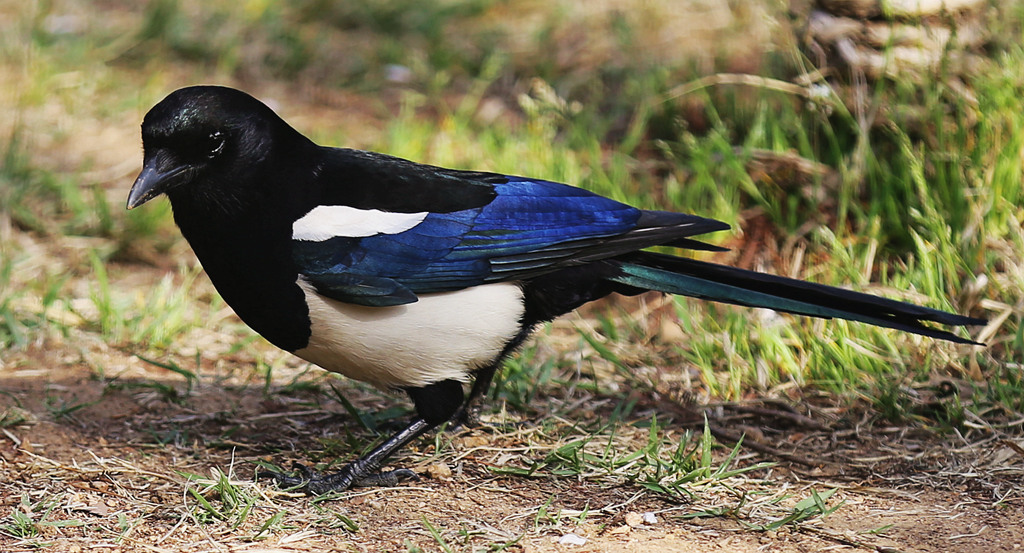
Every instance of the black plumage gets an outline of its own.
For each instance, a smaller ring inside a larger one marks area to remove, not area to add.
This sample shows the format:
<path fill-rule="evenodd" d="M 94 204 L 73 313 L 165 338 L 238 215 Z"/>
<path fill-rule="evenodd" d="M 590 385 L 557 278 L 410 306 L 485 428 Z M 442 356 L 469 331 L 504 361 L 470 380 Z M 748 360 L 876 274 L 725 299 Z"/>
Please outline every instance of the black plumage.
<path fill-rule="evenodd" d="M 501 362 L 527 338 L 533 327 L 610 293 L 633 294 L 653 290 L 826 318 L 844 318 L 962 343 L 972 341 L 927 323 L 954 326 L 980 324 L 982 320 L 831 287 L 641 250 L 654 246 L 716 250 L 693 236 L 728 228 L 724 223 L 688 214 L 640 210 L 571 186 L 517 176 L 444 169 L 371 152 L 317 146 L 291 127 L 263 104 L 241 91 L 204 85 L 177 90 L 154 107 L 143 120 L 144 166 L 128 197 L 132 209 L 162 193 L 169 197 L 177 224 L 221 295 L 245 322 L 273 344 L 325 368 L 384 387 L 406 390 L 418 413 L 402 431 L 336 474 L 318 475 L 303 469 L 298 476 L 272 474 L 283 484 L 304 486 L 310 493 L 394 482 L 412 474 L 404 470 L 378 473 L 384 461 L 398 448 L 447 420 L 466 418 L 475 400 L 484 394 Z M 474 380 L 468 399 L 462 384 Z"/>

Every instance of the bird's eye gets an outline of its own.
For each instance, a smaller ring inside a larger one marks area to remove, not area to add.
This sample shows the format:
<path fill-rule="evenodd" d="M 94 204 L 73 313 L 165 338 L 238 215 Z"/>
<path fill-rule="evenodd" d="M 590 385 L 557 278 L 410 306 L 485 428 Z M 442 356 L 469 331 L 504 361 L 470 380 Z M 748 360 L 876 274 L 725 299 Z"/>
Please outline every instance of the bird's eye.
<path fill-rule="evenodd" d="M 225 146 L 226 140 L 223 132 L 219 131 L 214 131 L 208 136 L 206 152 L 207 158 L 212 159 L 218 156 L 223 150 Z"/>

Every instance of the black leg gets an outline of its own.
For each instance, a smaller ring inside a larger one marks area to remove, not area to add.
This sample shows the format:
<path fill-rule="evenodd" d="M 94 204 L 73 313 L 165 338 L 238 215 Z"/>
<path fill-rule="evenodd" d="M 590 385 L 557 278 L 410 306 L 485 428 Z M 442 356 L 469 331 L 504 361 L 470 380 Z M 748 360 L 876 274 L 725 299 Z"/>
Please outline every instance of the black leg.
<path fill-rule="evenodd" d="M 462 383 L 455 380 L 446 380 L 421 387 L 405 389 L 407 393 L 413 401 L 418 415 L 426 421 L 435 426 L 451 420 L 463 404 L 464 395 Z"/>
<path fill-rule="evenodd" d="M 324 475 L 318 474 L 302 464 L 296 465 L 298 477 L 271 471 L 258 472 L 257 476 L 270 477 L 284 487 L 296 487 L 312 495 L 319 495 L 334 491 L 343 491 L 355 486 L 391 486 L 403 481 L 417 478 L 415 473 L 407 469 L 399 469 L 381 473 L 380 469 L 392 454 L 418 437 L 452 418 L 463 404 L 464 393 L 460 381 L 447 380 L 425 386 L 406 390 L 414 402 L 418 416 L 411 421 L 408 425 L 364 456 L 352 462 L 340 471 Z"/>
<path fill-rule="evenodd" d="M 472 427 L 479 426 L 480 420 L 481 399 L 485 396 L 491 384 L 498 367 L 498 363 L 494 363 L 478 371 L 469 395 L 453 417 L 455 424 L 465 427 Z"/>
<path fill-rule="evenodd" d="M 490 387 L 494 376 L 506 357 L 515 351 L 532 332 L 533 325 L 526 325 L 520 331 L 505 347 L 500 355 L 489 365 L 477 371 L 474 382 L 468 397 L 452 418 L 458 426 L 473 427 L 480 425 L 479 416 L 481 405 L 481 400 L 486 394 Z"/>
<path fill-rule="evenodd" d="M 407 426 L 363 457 L 354 461 L 338 472 L 322 475 L 316 473 L 304 465 L 296 465 L 300 476 L 293 476 L 271 471 L 259 471 L 257 476 L 273 478 L 279 485 L 290 488 L 297 487 L 312 495 L 319 495 L 333 491 L 343 491 L 352 487 L 367 486 L 393 486 L 400 482 L 419 478 L 409 469 L 398 469 L 382 473 L 378 472 L 385 461 L 389 457 L 397 450 L 436 426 L 427 422 L 418 416 Z"/>

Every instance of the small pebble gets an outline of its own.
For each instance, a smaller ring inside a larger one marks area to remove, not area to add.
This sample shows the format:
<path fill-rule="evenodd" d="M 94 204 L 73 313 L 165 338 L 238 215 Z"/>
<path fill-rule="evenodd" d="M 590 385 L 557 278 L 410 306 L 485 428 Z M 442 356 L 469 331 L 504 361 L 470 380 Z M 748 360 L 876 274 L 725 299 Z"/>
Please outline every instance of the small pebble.
<path fill-rule="evenodd" d="M 587 539 L 581 536 L 574 534 L 571 533 L 561 536 L 558 541 L 558 544 L 563 545 L 567 545 L 580 546 L 586 544 Z"/>
<path fill-rule="evenodd" d="M 467 436 L 461 439 L 461 447 L 465 449 L 477 447 L 481 447 L 489 445 L 490 441 L 487 436 L 479 435 L 470 435 L 472 436 Z"/>
<path fill-rule="evenodd" d="M 426 471 L 430 477 L 434 478 L 434 479 L 447 481 L 452 479 L 452 472 L 446 463 L 436 463 L 427 467 Z"/>
<path fill-rule="evenodd" d="M 642 515 L 638 513 L 634 512 L 630 512 L 625 515 L 625 521 L 628 526 L 634 528 L 638 527 L 644 524 L 644 519 Z"/>

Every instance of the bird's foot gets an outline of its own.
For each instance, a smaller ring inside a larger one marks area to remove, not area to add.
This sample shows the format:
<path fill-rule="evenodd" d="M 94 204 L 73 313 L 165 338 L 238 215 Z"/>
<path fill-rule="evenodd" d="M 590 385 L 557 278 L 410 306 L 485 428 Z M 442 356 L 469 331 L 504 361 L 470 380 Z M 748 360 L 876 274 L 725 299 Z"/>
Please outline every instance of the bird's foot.
<path fill-rule="evenodd" d="M 342 492 L 354 487 L 388 487 L 397 485 L 401 482 L 419 480 L 418 475 L 409 469 L 398 469 L 379 472 L 367 467 L 357 460 L 338 472 L 326 474 L 320 473 L 300 463 L 293 464 L 293 469 L 296 474 L 286 474 L 281 472 L 261 470 L 257 472 L 257 478 L 272 478 L 280 487 L 299 490 L 311 495 L 317 496 L 332 492 Z"/>
<path fill-rule="evenodd" d="M 481 407 L 475 404 L 460 409 L 453 417 L 449 426 L 449 429 L 454 431 L 483 429 L 498 433 L 505 432 L 511 432 L 520 430 L 526 426 L 526 423 L 516 421 L 494 422 L 486 422 L 481 419 Z"/>
<path fill-rule="evenodd" d="M 473 404 L 466 406 L 462 406 L 452 418 L 449 427 L 454 430 L 461 429 L 470 429 L 477 428 L 484 425 L 481 419 L 480 413 L 481 409 L 478 405 Z"/>

